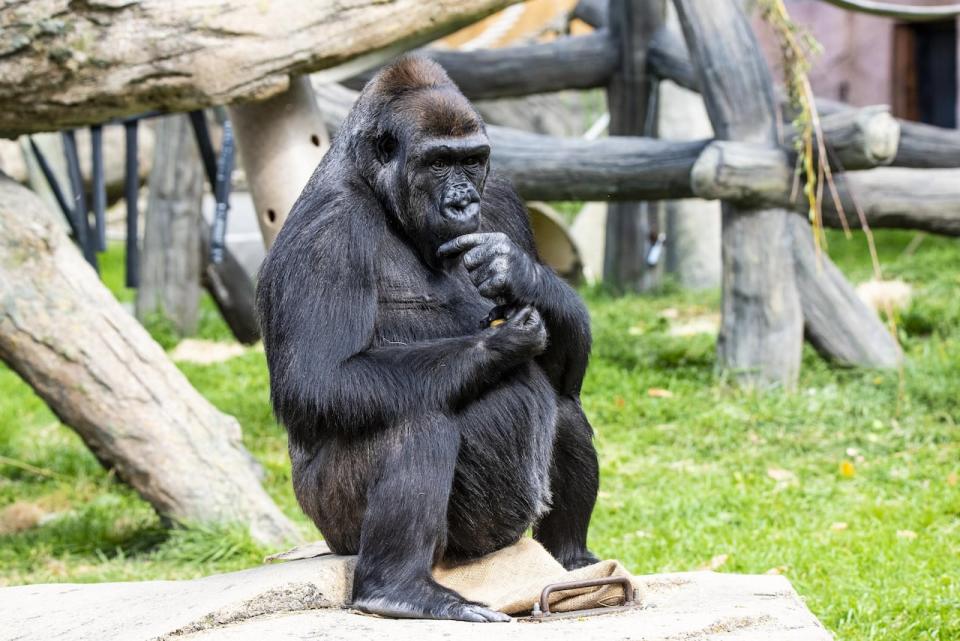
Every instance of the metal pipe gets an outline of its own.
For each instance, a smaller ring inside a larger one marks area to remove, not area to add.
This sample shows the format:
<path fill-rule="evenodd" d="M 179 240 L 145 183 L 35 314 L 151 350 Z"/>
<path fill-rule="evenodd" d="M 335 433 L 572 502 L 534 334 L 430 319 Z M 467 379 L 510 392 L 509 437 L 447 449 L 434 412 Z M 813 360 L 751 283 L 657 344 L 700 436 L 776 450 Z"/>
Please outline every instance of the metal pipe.
<path fill-rule="evenodd" d="M 102 252 L 106 250 L 105 212 L 107 202 L 103 153 L 103 130 L 101 125 L 90 126 L 90 131 L 92 155 L 92 207 L 95 221 L 96 241 L 96 250 Z"/>
<path fill-rule="evenodd" d="M 74 221 L 77 239 L 86 261 L 99 272 L 94 241 L 89 224 L 84 184 L 79 162 L 75 132 L 71 130 L 62 132 L 64 152 L 73 199 L 71 210 L 71 215 Z"/>
<path fill-rule="evenodd" d="M 127 214 L 126 228 L 127 234 L 125 264 L 125 276 L 126 286 L 130 288 L 138 288 L 140 268 L 138 238 L 138 206 L 139 184 L 138 157 L 138 121 L 134 120 L 124 121 L 125 135 L 125 174 L 124 195 L 126 200 Z"/>

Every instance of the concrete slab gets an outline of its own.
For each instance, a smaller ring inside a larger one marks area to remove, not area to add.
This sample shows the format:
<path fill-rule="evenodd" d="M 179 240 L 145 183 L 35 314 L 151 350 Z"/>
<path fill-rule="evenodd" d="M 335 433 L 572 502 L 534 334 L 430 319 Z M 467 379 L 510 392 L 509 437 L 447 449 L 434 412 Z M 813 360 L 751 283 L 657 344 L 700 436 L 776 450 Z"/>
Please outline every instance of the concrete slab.
<path fill-rule="evenodd" d="M 53 584 L 0 588 L 0 640 L 140 641 L 171 639 L 196 641 L 316 639 L 426 641 L 455 638 L 487 641 L 491 638 L 521 641 L 540 639 L 580 641 L 584 639 L 670 641 L 693 639 L 709 641 L 827 641 L 833 638 L 811 614 L 785 577 L 740 575 L 703 572 L 652 575 L 638 578 L 646 590 L 644 607 L 625 613 L 541 623 L 517 620 L 507 624 L 475 624 L 458 622 L 381 619 L 344 609 L 352 579 L 352 559 L 330 556 L 284 562 L 195 580 L 91 584 Z"/>

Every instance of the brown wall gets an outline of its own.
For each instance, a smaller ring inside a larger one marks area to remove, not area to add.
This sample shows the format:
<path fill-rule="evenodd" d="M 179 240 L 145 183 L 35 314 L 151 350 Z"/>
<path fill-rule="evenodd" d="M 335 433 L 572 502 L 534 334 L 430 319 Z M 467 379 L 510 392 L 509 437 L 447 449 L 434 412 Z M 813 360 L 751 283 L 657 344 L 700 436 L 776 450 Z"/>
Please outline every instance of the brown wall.
<path fill-rule="evenodd" d="M 787 0 L 786 5 L 794 21 L 806 26 L 823 47 L 824 51 L 814 62 L 810 77 L 815 93 L 826 98 L 845 99 L 853 105 L 893 104 L 893 86 L 892 81 L 894 20 L 850 12 L 826 4 L 817 0 Z M 761 42 L 777 74 L 781 73 L 776 65 L 780 58 L 775 41 L 768 27 L 758 20 L 756 26 Z M 936 5 L 938 0 L 898 0 L 899 4 Z"/>

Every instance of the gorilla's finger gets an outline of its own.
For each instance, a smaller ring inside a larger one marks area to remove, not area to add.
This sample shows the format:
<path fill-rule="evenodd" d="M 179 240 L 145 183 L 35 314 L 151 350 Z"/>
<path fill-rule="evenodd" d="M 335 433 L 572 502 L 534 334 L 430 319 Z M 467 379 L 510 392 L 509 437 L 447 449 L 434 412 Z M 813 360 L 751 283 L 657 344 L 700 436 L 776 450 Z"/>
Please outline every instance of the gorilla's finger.
<path fill-rule="evenodd" d="M 489 259 L 489 253 L 485 245 L 480 245 L 474 247 L 465 253 L 463 254 L 462 261 L 465 267 L 469 270 L 475 269 L 484 263 Z"/>
<path fill-rule="evenodd" d="M 490 233 L 472 233 L 459 236 L 450 241 L 446 242 L 437 249 L 437 256 L 442 258 L 447 257 L 451 257 L 482 244 L 488 240 Z"/>
<path fill-rule="evenodd" d="M 516 309 L 516 310 L 511 313 L 507 320 L 510 324 L 521 325 L 527 321 L 534 310 L 533 306 L 527 305 Z"/>

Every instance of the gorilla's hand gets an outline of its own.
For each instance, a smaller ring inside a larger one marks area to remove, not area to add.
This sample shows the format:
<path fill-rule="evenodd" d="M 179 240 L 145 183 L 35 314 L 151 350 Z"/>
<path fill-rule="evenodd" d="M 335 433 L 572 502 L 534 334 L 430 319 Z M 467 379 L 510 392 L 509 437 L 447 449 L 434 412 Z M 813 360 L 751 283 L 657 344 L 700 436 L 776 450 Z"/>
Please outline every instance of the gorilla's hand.
<path fill-rule="evenodd" d="M 462 253 L 462 261 L 472 281 L 482 296 L 508 303 L 518 303 L 523 304 L 532 302 L 539 278 L 539 267 L 531 257 L 505 234 L 500 232 L 464 234 L 442 245 L 436 254 L 443 259 Z"/>
<path fill-rule="evenodd" d="M 539 312 L 531 306 L 525 306 L 514 311 L 507 317 L 505 322 L 497 326 L 486 329 L 484 339 L 486 346 L 505 355 L 509 360 L 519 362 L 539 355 L 545 350 L 547 342 L 547 333 L 545 325 Z"/>

